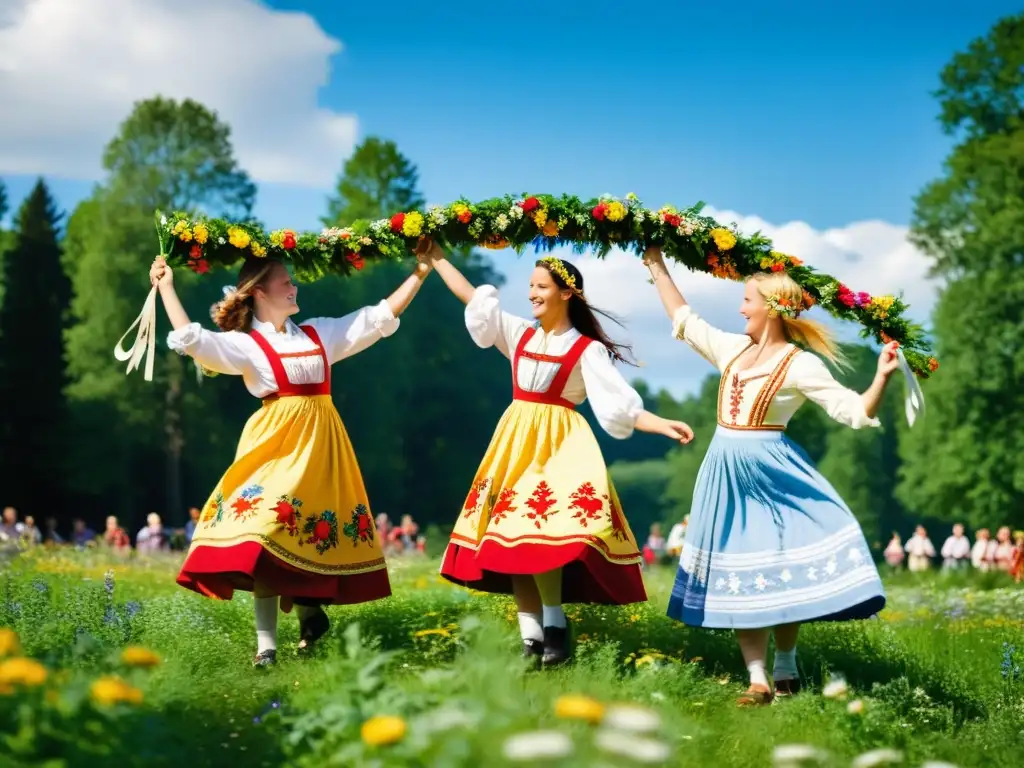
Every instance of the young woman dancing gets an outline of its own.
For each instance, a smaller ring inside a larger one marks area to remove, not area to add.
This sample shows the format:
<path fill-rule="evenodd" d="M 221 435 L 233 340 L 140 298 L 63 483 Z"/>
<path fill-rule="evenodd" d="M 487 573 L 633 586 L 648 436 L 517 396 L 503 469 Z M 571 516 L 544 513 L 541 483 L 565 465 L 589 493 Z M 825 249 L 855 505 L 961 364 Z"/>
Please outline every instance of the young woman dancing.
<path fill-rule="evenodd" d="M 687 425 L 659 417 L 645 410 L 640 396 L 613 366 L 629 349 L 610 341 L 585 297 L 582 274 L 570 263 L 551 256 L 538 260 L 528 289 L 534 320 L 521 319 L 502 311 L 496 288 L 486 285 L 475 289 L 434 244 L 425 244 L 436 272 L 465 305 L 466 325 L 474 342 L 482 348 L 494 346 L 512 362 L 513 400 L 498 425 L 456 523 L 441 569 L 442 575 L 456 583 L 482 591 L 515 594 L 525 656 L 551 667 L 571 657 L 564 602 L 621 604 L 647 600 L 640 569 L 641 555 L 623 512 L 596 439 L 576 407 L 588 398 L 599 424 L 614 438 L 626 439 L 637 429 L 687 443 L 694 436 Z"/>
<path fill-rule="evenodd" d="M 329 630 L 329 620 L 321 605 L 364 603 L 390 595 L 390 583 L 355 453 L 331 398 L 330 367 L 396 332 L 399 317 L 415 296 L 431 267 L 422 261 L 394 293 L 381 303 L 338 318 L 317 318 L 298 325 L 288 318 L 298 312 L 297 289 L 283 263 L 270 259 L 251 258 L 242 265 L 236 284 L 211 311 L 220 333 L 209 332 L 189 320 L 175 292 L 171 268 L 159 257 L 150 270 L 174 329 L 168 336 L 168 346 L 213 372 L 242 376 L 249 393 L 263 401 L 243 430 L 234 460 L 204 506 L 177 583 L 212 598 L 231 599 L 235 588 L 254 592 L 258 651 L 253 664 L 261 667 L 275 663 L 279 597 L 286 611 L 296 604 L 300 628 L 300 649 L 306 649 Z"/>
<path fill-rule="evenodd" d="M 884 590 L 859 524 L 843 501 L 798 446 L 784 435 L 786 424 L 806 399 L 817 403 L 835 420 L 854 428 L 879 425 L 876 416 L 888 378 L 899 366 L 895 343 L 882 350 L 873 384 L 861 395 L 835 381 L 820 357 L 835 363 L 843 361 L 839 347 L 827 328 L 801 316 L 803 290 L 785 273 L 761 273 L 748 280 L 740 312 L 747 324 L 742 334 L 726 333 L 711 326 L 691 309 L 667 272 L 660 248 L 649 248 L 644 259 L 673 326 L 673 334 L 715 365 L 722 374 L 718 405 L 718 427 L 697 477 L 688 529 L 667 615 L 692 626 L 735 629 L 750 678 L 750 686 L 739 705 L 769 704 L 774 695 L 790 695 L 800 690 L 795 648 L 801 622 L 864 619 L 876 614 L 885 604 Z M 774 687 L 765 672 L 769 635 L 775 636 Z M 797 343 L 818 354 L 801 350 Z"/>

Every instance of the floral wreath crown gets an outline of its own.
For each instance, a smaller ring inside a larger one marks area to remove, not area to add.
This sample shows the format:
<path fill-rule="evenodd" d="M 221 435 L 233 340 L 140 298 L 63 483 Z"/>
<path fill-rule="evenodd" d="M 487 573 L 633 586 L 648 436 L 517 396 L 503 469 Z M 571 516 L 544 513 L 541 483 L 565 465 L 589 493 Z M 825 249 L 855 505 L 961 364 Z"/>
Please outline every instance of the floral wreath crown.
<path fill-rule="evenodd" d="M 546 265 L 548 269 L 558 276 L 566 285 L 570 289 L 580 298 L 584 298 L 583 291 L 577 287 L 575 277 L 569 273 L 562 261 L 556 257 L 552 256 L 545 256 L 539 260 Z"/>
<path fill-rule="evenodd" d="M 765 302 L 769 309 L 769 317 L 782 317 L 795 318 L 799 316 L 803 308 L 801 305 L 794 305 L 788 300 L 775 294 L 765 297 Z"/>

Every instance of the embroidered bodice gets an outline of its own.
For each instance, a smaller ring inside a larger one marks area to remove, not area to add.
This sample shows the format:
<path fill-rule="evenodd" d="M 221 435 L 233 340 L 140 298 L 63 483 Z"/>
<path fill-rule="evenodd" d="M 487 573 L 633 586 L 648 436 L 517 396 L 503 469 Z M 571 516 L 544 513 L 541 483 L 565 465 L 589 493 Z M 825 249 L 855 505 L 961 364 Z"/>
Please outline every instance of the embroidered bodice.
<path fill-rule="evenodd" d="M 211 332 L 194 323 L 169 333 L 167 341 L 171 349 L 191 357 L 204 367 L 217 373 L 242 376 L 248 391 L 257 398 L 265 398 L 279 391 L 279 375 L 283 375 L 287 383 L 301 389 L 329 382 L 327 366 L 367 349 L 380 339 L 393 334 L 400 325 L 385 300 L 376 306 L 366 307 L 339 318 L 318 318 L 305 321 L 301 324 L 313 331 L 309 334 L 289 319 L 280 333 L 272 324 L 253 319 L 254 334 L 239 332 Z M 263 346 L 269 344 L 271 355 Z"/>
<path fill-rule="evenodd" d="M 754 344 L 748 336 L 727 333 L 713 327 L 697 315 L 688 305 L 683 305 L 673 318 L 673 337 L 686 342 L 722 373 L 718 402 L 718 423 L 725 428 L 745 430 L 784 430 L 793 416 L 806 400 L 811 400 L 823 408 L 832 419 L 857 429 L 867 426 L 879 426 L 879 420 L 867 416 L 861 395 L 838 382 L 820 358 L 791 345 L 753 367 L 740 371 L 735 366 L 737 358 Z"/>
<path fill-rule="evenodd" d="M 518 356 L 513 367 L 515 393 L 549 393 L 563 367 L 561 361 L 583 337 L 573 328 L 560 333 L 545 333 L 537 323 L 502 311 L 496 287 L 488 285 L 478 287 L 464 312 L 467 328 L 476 345 L 485 348 L 494 346 L 511 361 Z M 606 348 L 600 343 L 590 342 L 584 346 L 562 383 L 560 397 L 572 405 L 578 405 L 588 399 L 600 426 L 612 437 L 623 439 L 632 435 L 637 417 L 643 410 L 642 398 L 625 380 L 614 364 Z"/>

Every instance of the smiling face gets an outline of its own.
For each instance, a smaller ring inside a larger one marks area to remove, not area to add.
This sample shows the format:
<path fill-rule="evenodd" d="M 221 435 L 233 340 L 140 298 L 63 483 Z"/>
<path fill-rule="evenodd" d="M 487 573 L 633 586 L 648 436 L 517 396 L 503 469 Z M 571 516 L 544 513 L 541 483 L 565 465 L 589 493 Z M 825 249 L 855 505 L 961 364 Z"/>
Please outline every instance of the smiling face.
<path fill-rule="evenodd" d="M 769 308 L 759 290 L 759 283 L 752 279 L 747 281 L 743 298 L 740 309 L 740 313 L 746 320 L 744 331 L 746 335 L 755 340 L 761 339 L 768 319 Z"/>
<path fill-rule="evenodd" d="M 531 276 L 529 297 L 534 317 L 538 319 L 549 318 L 557 318 L 567 313 L 569 300 L 572 294 L 571 290 L 567 288 L 561 288 L 556 282 L 550 271 L 544 267 L 536 266 Z"/>
<path fill-rule="evenodd" d="M 296 314 L 299 310 L 297 302 L 297 287 L 287 269 L 281 264 L 275 264 L 267 277 L 263 280 L 262 284 L 254 289 L 253 294 L 260 309 L 260 314 L 275 317 L 286 317 Z"/>

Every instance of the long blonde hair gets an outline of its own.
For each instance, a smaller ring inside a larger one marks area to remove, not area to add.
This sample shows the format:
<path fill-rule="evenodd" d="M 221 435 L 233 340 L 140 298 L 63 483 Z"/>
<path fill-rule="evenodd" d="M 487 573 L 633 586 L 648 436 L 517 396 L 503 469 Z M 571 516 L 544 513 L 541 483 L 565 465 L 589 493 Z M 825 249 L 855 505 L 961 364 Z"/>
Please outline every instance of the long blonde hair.
<path fill-rule="evenodd" d="M 751 279 L 755 281 L 759 293 L 764 299 L 774 298 L 776 302 L 785 306 L 796 308 L 795 314 L 779 314 L 784 334 L 787 339 L 814 352 L 839 368 L 849 368 L 849 364 L 835 336 L 827 326 L 814 320 L 799 316 L 806 305 L 806 298 L 803 290 L 786 272 L 766 272 L 753 275 Z"/>

